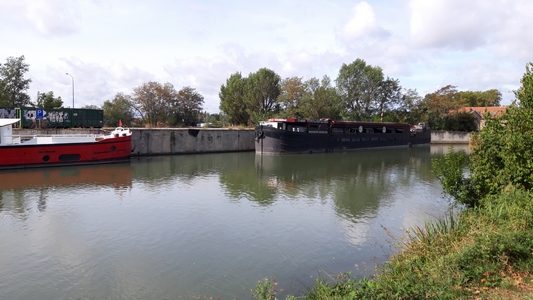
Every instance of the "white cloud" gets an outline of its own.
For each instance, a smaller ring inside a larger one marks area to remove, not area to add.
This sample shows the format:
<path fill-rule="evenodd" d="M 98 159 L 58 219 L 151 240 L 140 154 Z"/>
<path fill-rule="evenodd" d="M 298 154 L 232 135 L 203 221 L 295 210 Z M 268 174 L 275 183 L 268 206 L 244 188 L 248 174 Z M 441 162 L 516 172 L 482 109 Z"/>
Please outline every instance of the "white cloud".
<path fill-rule="evenodd" d="M 533 2 L 529 0 L 518 0 L 514 1 L 500 0 L 494 0 L 490 1 L 480 0 L 465 1 L 461 0 L 410 0 L 411 15 L 410 26 L 411 35 L 416 44 L 420 46 L 434 48 L 447 48 L 469 50 L 485 46 L 497 48 L 503 53 L 518 55 L 524 58 L 530 58 L 533 44 L 533 40 L 527 36 L 533 29 L 533 18 L 531 14 L 533 10 Z"/>
<path fill-rule="evenodd" d="M 353 40 L 367 36 L 376 36 L 387 35 L 387 32 L 377 24 L 373 8 L 368 3 L 363 1 L 358 3 L 353 9 L 353 14 L 344 27 L 344 38 Z"/>
<path fill-rule="evenodd" d="M 81 18 L 81 14 L 79 5 L 76 1 L 62 0 L 28 0 L 26 3 L 26 14 L 27 20 L 33 24 L 39 33 L 50 36 L 57 36 L 73 34 L 80 30 Z"/>
<path fill-rule="evenodd" d="M 0 4 L 0 16 L 3 22 L 0 26 L 7 30 L 28 31 L 38 35 L 43 35 L 49 37 L 71 35 L 79 32 L 81 25 L 83 5 L 90 5 L 92 1 L 81 2 L 66 0 L 3 0 Z"/>

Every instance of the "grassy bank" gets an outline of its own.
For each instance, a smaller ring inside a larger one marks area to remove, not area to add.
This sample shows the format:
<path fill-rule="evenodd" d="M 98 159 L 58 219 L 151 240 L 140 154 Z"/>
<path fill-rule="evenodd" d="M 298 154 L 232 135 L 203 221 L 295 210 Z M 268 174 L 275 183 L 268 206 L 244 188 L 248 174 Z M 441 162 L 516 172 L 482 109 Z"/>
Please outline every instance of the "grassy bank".
<path fill-rule="evenodd" d="M 374 278 L 366 280 L 351 279 L 346 276 L 336 282 L 318 281 L 307 295 L 289 298 L 298 299 L 451 299 L 475 297 L 493 299 L 533 299 L 533 193 L 514 189 L 485 199 L 479 207 L 468 209 L 456 216 L 451 216 L 423 227 L 412 229 L 402 252 L 391 259 Z M 261 282 L 261 290 L 256 289 L 256 299 L 274 299 L 273 286 L 266 282 Z"/>

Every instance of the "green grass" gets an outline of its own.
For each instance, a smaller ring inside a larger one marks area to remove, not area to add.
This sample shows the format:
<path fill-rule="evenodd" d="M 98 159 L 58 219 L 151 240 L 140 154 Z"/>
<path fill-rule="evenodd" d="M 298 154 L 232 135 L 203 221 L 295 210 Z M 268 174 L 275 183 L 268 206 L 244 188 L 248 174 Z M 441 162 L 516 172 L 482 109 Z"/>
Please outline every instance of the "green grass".
<path fill-rule="evenodd" d="M 415 227 L 408 233 L 408 240 L 404 244 L 404 249 L 381 268 L 377 275 L 370 279 L 357 280 L 344 276 L 332 282 L 319 279 L 306 295 L 291 298 L 303 299 L 447 299 L 468 298 L 480 295 L 491 295 L 491 291 L 498 296 L 504 290 L 520 295 L 521 287 L 514 284 L 517 275 L 525 278 L 528 292 L 532 288 L 531 277 L 533 270 L 533 193 L 517 190 L 512 190 L 484 199 L 479 207 L 467 209 L 457 215 L 450 214 L 445 218 L 421 227 Z M 274 299 L 275 295 L 270 298 L 262 298 L 255 295 L 257 299 Z M 524 297 L 530 294 L 525 292 Z"/>

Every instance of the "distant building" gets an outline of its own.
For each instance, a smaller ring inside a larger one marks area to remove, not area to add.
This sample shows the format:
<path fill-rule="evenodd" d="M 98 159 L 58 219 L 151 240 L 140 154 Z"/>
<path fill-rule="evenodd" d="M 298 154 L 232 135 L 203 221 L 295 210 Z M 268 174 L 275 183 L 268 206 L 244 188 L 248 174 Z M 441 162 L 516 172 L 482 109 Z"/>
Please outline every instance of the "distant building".
<path fill-rule="evenodd" d="M 495 106 L 491 107 L 464 107 L 457 110 L 456 112 L 469 112 L 473 114 L 476 122 L 477 131 L 481 129 L 485 126 L 485 117 L 488 113 L 488 115 L 493 118 L 498 118 L 506 112 L 507 108 L 506 106 Z"/>

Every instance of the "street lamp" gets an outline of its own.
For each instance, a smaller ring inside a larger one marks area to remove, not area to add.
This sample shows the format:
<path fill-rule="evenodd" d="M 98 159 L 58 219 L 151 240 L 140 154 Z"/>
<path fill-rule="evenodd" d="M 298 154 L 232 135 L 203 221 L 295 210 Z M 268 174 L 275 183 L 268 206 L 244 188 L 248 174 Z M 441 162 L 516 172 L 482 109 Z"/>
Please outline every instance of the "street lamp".
<path fill-rule="evenodd" d="M 67 75 L 71 77 L 72 81 L 72 108 L 74 108 L 74 79 L 72 75 L 68 73 L 64 73 Z"/>

